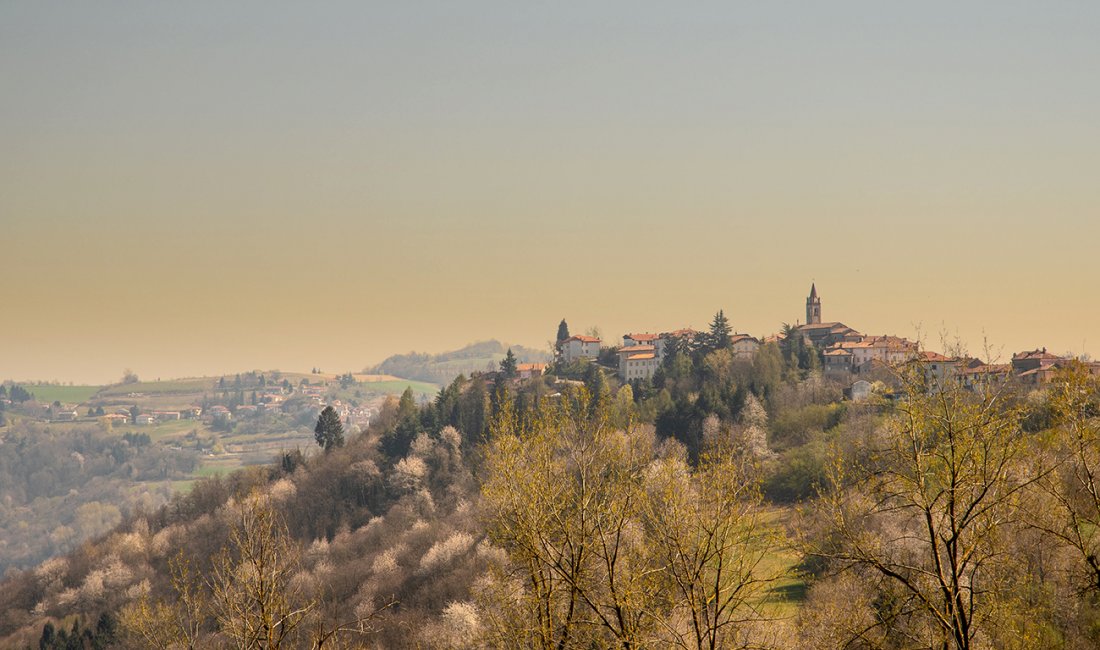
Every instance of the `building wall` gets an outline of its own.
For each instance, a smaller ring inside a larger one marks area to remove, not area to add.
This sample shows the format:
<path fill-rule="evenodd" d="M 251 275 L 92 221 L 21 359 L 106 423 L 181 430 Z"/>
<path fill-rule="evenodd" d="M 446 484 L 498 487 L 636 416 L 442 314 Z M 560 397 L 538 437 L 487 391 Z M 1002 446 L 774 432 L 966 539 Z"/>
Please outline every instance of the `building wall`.
<path fill-rule="evenodd" d="M 602 345 L 598 342 L 591 342 L 574 340 L 570 340 L 563 343 L 561 347 L 563 360 L 567 363 L 570 363 L 581 358 L 597 358 Z"/>

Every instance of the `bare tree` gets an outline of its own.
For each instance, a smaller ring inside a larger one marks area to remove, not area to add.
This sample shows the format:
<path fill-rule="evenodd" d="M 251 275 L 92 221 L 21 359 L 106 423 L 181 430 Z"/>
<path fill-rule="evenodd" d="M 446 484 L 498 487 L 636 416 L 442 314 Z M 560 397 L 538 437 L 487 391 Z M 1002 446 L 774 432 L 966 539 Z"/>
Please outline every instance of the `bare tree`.
<path fill-rule="evenodd" d="M 482 599 L 492 643 L 549 648 L 609 646 L 628 648 L 672 645 L 697 648 L 739 647 L 747 644 L 747 623 L 762 620 L 758 607 L 767 583 L 761 564 L 772 540 L 761 520 L 759 491 L 743 465 L 751 454 L 735 454 L 727 447 L 705 454 L 697 472 L 688 466 L 683 454 L 659 454 L 651 429 L 619 430 L 609 427 L 600 410 L 592 418 L 584 391 L 574 405 L 546 408 L 523 427 L 511 413 L 498 420 L 487 459 L 483 497 L 490 537 L 509 556 L 494 578 L 497 588 Z"/>
<path fill-rule="evenodd" d="M 1083 363 L 1075 362 L 1058 372 L 1051 385 L 1048 396 L 1053 422 L 1053 460 L 1058 463 L 1057 471 L 1044 476 L 1037 484 L 1045 499 L 1041 503 L 1051 506 L 1033 508 L 1032 523 L 1070 550 L 1075 559 L 1073 581 L 1079 589 L 1100 597 L 1100 417 L 1100 385 Z"/>
<path fill-rule="evenodd" d="M 1011 559 L 1005 551 L 1008 537 L 1020 527 L 1018 502 L 1024 489 L 1045 475 L 1050 469 L 1035 465 L 1020 425 L 1021 410 L 1008 399 L 1009 392 L 1003 384 L 971 393 L 953 381 L 933 386 L 918 371 L 901 377 L 905 392 L 876 451 L 867 462 L 852 467 L 836 462 L 830 485 L 816 505 L 821 534 L 807 546 L 810 554 L 832 562 L 834 567 L 877 578 L 883 604 L 873 625 L 888 628 L 892 636 L 929 647 L 970 649 L 981 628 L 1012 597 L 1008 579 Z"/>

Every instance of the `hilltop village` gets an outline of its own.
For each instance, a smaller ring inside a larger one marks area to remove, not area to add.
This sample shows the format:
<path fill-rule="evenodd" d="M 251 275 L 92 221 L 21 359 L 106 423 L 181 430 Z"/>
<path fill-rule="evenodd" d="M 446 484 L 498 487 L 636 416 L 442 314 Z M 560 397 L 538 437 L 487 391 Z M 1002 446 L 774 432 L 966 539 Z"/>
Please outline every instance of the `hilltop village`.
<path fill-rule="evenodd" d="M 248 540 L 264 539 L 283 561 L 285 607 L 336 613 L 331 620 L 372 619 L 360 647 L 535 647 L 526 622 L 549 610 L 564 627 L 574 606 L 589 616 L 612 609 L 602 598 L 624 583 L 661 622 L 638 630 L 639 647 L 672 647 L 689 632 L 682 588 L 706 602 L 745 593 L 720 625 L 764 640 L 753 647 L 830 649 L 876 626 L 902 626 L 907 639 L 928 633 L 940 610 L 894 610 L 900 580 L 957 566 L 945 584 L 967 584 L 974 577 L 1000 591 L 972 602 L 993 612 L 1009 602 L 1012 616 L 1028 622 L 1037 611 L 1051 630 L 1081 643 L 1011 645 L 1017 631 L 988 625 L 989 647 L 1098 647 L 1100 616 L 1093 607 L 1096 552 L 1100 543 L 1096 504 L 1068 477 L 1097 475 L 1095 449 L 1100 448 L 1100 366 L 1036 350 L 1015 354 L 1005 365 L 928 351 L 901 336 L 864 334 L 842 322 L 824 322 L 821 298 L 813 285 L 806 301 L 806 321 L 762 338 L 736 332 L 721 310 L 704 330 L 629 333 L 608 346 L 594 330 L 577 336 L 561 321 L 552 356 L 498 344 L 442 386 L 386 375 L 267 372 L 164 382 L 126 381 L 79 396 L 80 387 L 6 384 L 9 420 L 0 438 L 0 574 L 0 647 L 64 648 L 59 631 L 102 644 L 120 634 L 126 647 L 167 647 L 191 633 L 190 647 L 220 647 L 236 628 L 228 615 L 177 631 L 173 611 L 193 593 L 211 608 L 235 593 L 200 576 L 261 575 L 244 561 Z M 625 647 L 621 628 L 573 628 L 578 647 Z M 517 596 L 515 577 L 524 566 L 566 588 Z M 913 582 L 921 590 L 909 600 L 952 608 L 959 598 L 931 583 Z M 1051 575 L 1061 582 L 1025 601 L 1010 600 Z M 1054 552 L 1068 569 L 1050 572 L 1032 559 Z M 440 365 L 455 360 L 403 355 L 406 367 Z M 565 601 L 573 583 L 593 596 L 592 603 Z M 750 568 L 714 578 L 727 557 Z M 945 563 L 942 538 L 962 538 Z M 193 566 L 196 583 L 181 583 L 179 566 Z M 302 629 L 322 629 L 329 619 L 316 615 Z M 720 640 L 681 647 L 734 647 Z M 510 617 L 498 626 L 487 618 L 502 610 Z M 316 591 L 293 591 L 298 577 Z M 962 528 L 953 505 L 971 516 Z M 560 549 L 579 549 L 563 563 Z"/>
<path fill-rule="evenodd" d="M 771 343 L 786 347 L 798 347 L 808 351 L 809 365 L 830 379 L 856 384 L 858 389 L 891 369 L 907 363 L 921 363 L 929 374 L 941 379 L 957 377 L 966 385 L 1013 377 L 1026 386 L 1048 384 L 1055 372 L 1073 359 L 1053 354 L 1043 348 L 1015 353 L 1009 363 L 992 363 L 968 356 L 949 356 L 921 348 L 918 342 L 887 334 L 865 334 L 840 321 L 822 321 L 822 300 L 813 283 L 805 302 L 805 323 L 792 326 L 785 325 L 781 332 L 761 338 L 730 330 L 725 345 L 737 359 L 750 361 L 762 346 Z M 556 367 L 563 368 L 582 362 L 595 362 L 615 369 L 620 380 L 625 383 L 651 381 L 671 349 L 690 350 L 715 333 L 686 328 L 662 333 L 637 332 L 624 334 L 621 345 L 606 346 L 600 337 L 587 335 L 567 335 L 567 328 L 560 328 L 555 352 Z M 540 374 L 550 368 L 545 364 L 521 364 L 525 377 L 533 373 Z M 719 312 L 711 328 L 728 328 L 723 312 Z M 1086 363 L 1093 374 L 1100 374 L 1100 363 Z"/>

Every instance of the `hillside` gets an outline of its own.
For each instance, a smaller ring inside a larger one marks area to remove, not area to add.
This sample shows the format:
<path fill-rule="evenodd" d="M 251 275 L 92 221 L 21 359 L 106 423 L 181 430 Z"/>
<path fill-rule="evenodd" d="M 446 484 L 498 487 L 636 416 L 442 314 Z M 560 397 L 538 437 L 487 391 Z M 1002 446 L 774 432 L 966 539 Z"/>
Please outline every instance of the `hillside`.
<path fill-rule="evenodd" d="M 378 411 L 386 398 L 410 389 L 417 398 L 426 399 L 438 392 L 436 385 L 387 375 L 344 375 L 266 372 L 139 382 L 102 386 L 69 386 L 57 384 L 5 384 L 33 397 L 10 404 L 0 403 L 0 537 L 0 573 L 9 568 L 23 568 L 72 549 L 90 537 L 103 533 L 137 508 L 158 508 L 178 492 L 186 492 L 201 478 L 225 474 L 243 467 L 268 464 L 285 450 L 312 448 L 315 444 L 312 430 L 320 409 L 327 404 L 337 405 L 350 432 L 359 431 Z"/>
<path fill-rule="evenodd" d="M 507 345 L 496 340 L 489 340 L 470 344 L 458 350 L 435 354 L 412 352 L 405 354 L 394 355 L 366 371 L 370 373 L 388 374 L 440 384 L 450 383 L 456 376 L 496 369 L 499 363 L 505 356 L 507 349 L 511 348 L 520 362 L 546 362 L 550 360 L 550 355 L 544 351 L 517 345 Z"/>
<path fill-rule="evenodd" d="M 793 648 L 912 647 L 912 638 L 936 641 L 920 647 L 1095 648 L 1100 638 L 1095 552 L 1100 548 L 1100 504 L 1074 478 L 1100 473 L 1100 379 L 1079 363 L 1061 368 L 1041 390 L 1011 380 L 968 388 L 958 381 L 936 382 L 918 362 L 894 369 L 856 402 L 843 396 L 844 385 L 800 365 L 799 356 L 770 343 L 746 360 L 715 342 L 674 350 L 655 379 L 624 384 L 591 363 L 583 380 L 460 377 L 420 404 L 411 390 L 386 400 L 368 425 L 329 451 L 284 452 L 277 461 L 202 480 L 160 508 L 134 508 L 109 533 L 27 571 L 9 571 L 0 587 L 0 647 L 31 646 L 56 629 L 90 628 L 88 642 L 125 647 L 253 647 L 240 636 L 265 629 L 262 615 L 276 615 L 282 647 L 317 647 L 321 638 L 337 647 L 401 648 L 538 647 L 726 647 Z M 969 624 L 964 630 L 942 614 L 962 603 Z M 83 456 L 87 464 L 106 461 L 106 453 Z M 76 518 L 105 520 L 96 508 Z"/>

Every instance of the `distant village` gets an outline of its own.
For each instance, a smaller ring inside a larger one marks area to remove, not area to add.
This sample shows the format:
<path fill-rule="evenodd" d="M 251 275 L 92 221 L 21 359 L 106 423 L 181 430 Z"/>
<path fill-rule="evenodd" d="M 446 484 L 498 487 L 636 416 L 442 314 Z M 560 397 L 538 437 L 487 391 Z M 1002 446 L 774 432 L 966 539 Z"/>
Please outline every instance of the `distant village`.
<path fill-rule="evenodd" d="M 112 426 L 132 425 L 147 426 L 170 421 L 192 420 L 217 428 L 229 428 L 235 421 L 275 414 L 294 416 L 308 414 L 313 416 L 326 406 L 333 406 L 345 426 L 367 427 L 376 410 L 368 406 L 349 403 L 330 395 L 330 383 L 320 379 L 313 383 L 305 382 L 295 385 L 285 381 L 281 384 L 252 381 L 247 390 L 251 391 L 250 403 L 245 403 L 245 390 L 238 375 L 237 384 L 226 384 L 224 379 L 208 394 L 185 408 L 155 409 L 132 404 L 157 396 L 136 392 L 113 395 L 98 400 L 114 402 L 112 406 L 99 406 L 83 412 L 75 406 L 58 402 L 47 404 L 28 399 L 23 400 L 23 413 L 58 422 L 73 422 L 84 419 L 93 419 Z M 13 405 L 13 396 L 2 396 L 0 400 L 5 406 Z M 13 391 L 20 388 L 13 385 Z"/>
<path fill-rule="evenodd" d="M 951 377 L 958 378 L 969 388 L 983 382 L 1012 378 L 1024 385 L 1041 385 L 1049 382 L 1057 370 L 1073 359 L 1050 353 L 1044 348 L 1014 353 L 1009 363 L 991 363 L 967 356 L 949 356 L 922 349 L 918 343 L 899 336 L 864 334 L 840 321 L 822 321 L 822 301 L 813 283 L 805 303 L 805 323 L 761 339 L 742 333 L 732 333 L 730 349 L 736 358 L 751 360 L 762 344 L 783 342 L 787 337 L 798 336 L 820 355 L 822 373 L 828 378 L 852 383 L 856 397 L 871 383 L 866 380 L 905 363 L 920 363 L 927 373 L 941 380 Z M 618 362 L 617 376 L 625 382 L 650 380 L 660 367 L 672 341 L 690 346 L 702 333 L 689 328 L 661 333 L 626 333 L 615 351 Z M 559 341 L 555 351 L 556 363 L 566 365 L 581 360 L 596 361 L 604 349 L 604 342 L 596 336 L 574 335 Z M 545 371 L 547 364 L 525 364 L 528 373 Z M 1100 374 L 1100 363 L 1090 361 L 1087 365 L 1093 374 Z"/>
<path fill-rule="evenodd" d="M 873 382 L 903 364 L 919 363 L 927 374 L 941 380 L 954 377 L 968 387 L 1009 378 L 1026 386 L 1040 386 L 1051 381 L 1056 371 L 1074 359 L 1048 352 L 1045 348 L 1016 352 L 1007 363 L 994 363 L 967 356 L 949 356 L 922 348 L 917 342 L 889 334 L 865 334 L 839 321 L 822 321 L 822 300 L 813 283 L 805 302 L 805 323 L 785 328 L 783 332 L 760 338 L 744 333 L 731 333 L 728 349 L 736 359 L 750 361 L 762 346 L 771 343 L 782 344 L 790 337 L 797 337 L 818 356 L 822 376 L 848 385 L 847 395 L 854 400 L 866 396 Z M 41 405 L 40 416 L 53 421 L 74 421 L 87 417 L 115 425 L 151 425 L 161 422 L 186 419 L 198 420 L 214 427 L 228 427 L 236 420 L 274 413 L 293 415 L 318 412 L 325 406 L 333 406 L 346 426 L 367 427 L 374 412 L 372 408 L 332 398 L 326 381 L 288 383 L 253 386 L 252 404 L 240 399 L 209 399 L 182 409 L 152 410 L 121 406 L 82 413 L 75 407 L 61 404 Z M 554 363 L 517 363 L 514 377 L 519 381 L 539 377 L 578 362 L 602 362 L 603 367 L 613 369 L 624 384 L 652 380 L 673 345 L 689 350 L 705 333 L 689 328 L 660 333 L 638 332 L 623 334 L 621 344 L 607 346 L 599 336 L 572 335 L 555 342 Z M 1085 362 L 1091 373 L 1100 375 L 1100 362 Z M 0 394 L 0 404 L 12 405 L 12 396 Z M 498 373 L 488 370 L 482 375 L 489 378 Z M 142 398 L 140 392 L 125 397 Z M 223 397 L 230 392 L 220 389 Z"/>

